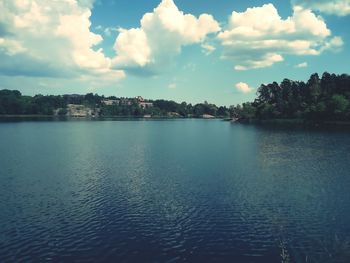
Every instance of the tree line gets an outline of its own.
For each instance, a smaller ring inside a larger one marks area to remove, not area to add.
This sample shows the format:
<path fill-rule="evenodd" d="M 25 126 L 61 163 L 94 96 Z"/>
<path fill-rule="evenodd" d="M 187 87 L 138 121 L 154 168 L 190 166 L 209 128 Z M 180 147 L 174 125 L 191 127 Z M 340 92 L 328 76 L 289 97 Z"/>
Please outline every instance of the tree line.
<path fill-rule="evenodd" d="M 135 102 L 130 105 L 102 105 L 101 110 L 101 116 L 141 116 L 148 115 L 162 117 L 170 117 L 168 116 L 177 117 L 201 117 L 206 114 L 216 117 L 229 117 L 232 113 L 228 107 L 224 106 L 217 106 L 213 104 L 206 102 L 193 105 L 186 102 L 178 103 L 174 101 L 164 100 L 151 100 L 153 107 L 143 108 L 139 106 L 137 102 Z"/>
<path fill-rule="evenodd" d="M 165 117 L 171 116 L 186 117 L 200 117 L 206 114 L 216 117 L 228 117 L 233 114 L 232 109 L 223 106 L 219 106 L 206 102 L 193 105 L 185 102 L 179 103 L 174 101 L 162 100 L 149 100 L 153 103 L 153 107 L 144 108 L 140 106 L 136 99 L 132 98 L 118 98 L 114 96 L 106 97 L 91 93 L 84 95 L 46 95 L 24 96 L 17 90 L 6 90 L 0 90 L 0 115 L 67 115 L 67 104 L 83 105 L 87 107 L 99 110 L 101 116 L 133 116 L 138 117 L 146 115 Z M 107 99 L 110 100 L 126 100 L 131 103 L 125 104 L 106 105 L 102 102 Z"/>
<path fill-rule="evenodd" d="M 205 114 L 211 115 L 215 117 L 234 118 L 244 121 L 255 119 L 259 120 L 282 119 L 329 120 L 350 121 L 350 76 L 346 74 L 337 75 L 324 72 L 321 79 L 317 73 L 311 75 L 307 82 L 284 79 L 279 85 L 276 81 L 269 84 L 262 84 L 257 91 L 257 98 L 252 102 L 247 102 L 240 105 L 228 107 L 220 106 L 206 102 L 193 105 L 185 102 L 179 103 L 167 100 L 151 100 L 153 107 L 144 108 L 140 106 L 136 99 L 118 98 L 122 100 L 127 100 L 131 103 L 125 104 L 106 105 L 102 102 L 107 99 L 114 100 L 119 99 L 114 96 L 107 97 L 91 93 L 84 95 L 45 95 L 25 96 L 16 90 L 0 90 L 0 115 L 67 115 L 67 104 L 83 105 L 100 111 L 100 116 L 142 116 L 147 115 L 156 116 L 201 117 Z"/>
<path fill-rule="evenodd" d="M 233 108 L 233 117 L 237 118 L 243 121 L 254 119 L 260 120 L 279 119 L 299 119 L 321 121 L 331 120 L 346 121 L 350 121 L 350 76 L 346 74 L 337 75 L 324 72 L 321 79 L 317 73 L 311 75 L 307 82 L 284 79 L 279 85 L 276 81 L 267 85 L 263 84 L 257 89 L 257 97 L 253 102 L 249 102 L 238 105 Z"/>

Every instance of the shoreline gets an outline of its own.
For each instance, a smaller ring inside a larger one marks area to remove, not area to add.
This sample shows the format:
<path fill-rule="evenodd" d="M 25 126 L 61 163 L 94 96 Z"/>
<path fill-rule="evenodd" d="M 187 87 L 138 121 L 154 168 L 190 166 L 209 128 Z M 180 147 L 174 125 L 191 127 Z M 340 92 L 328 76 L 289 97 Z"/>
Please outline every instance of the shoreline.
<path fill-rule="evenodd" d="M 194 117 L 194 116 L 189 117 L 161 116 L 154 116 L 150 117 L 140 116 L 80 116 L 70 116 L 48 115 L 0 115 L 0 120 L 22 119 L 25 120 L 35 119 L 40 120 L 78 120 L 93 121 L 113 119 L 120 120 L 170 120 L 191 119 L 214 120 L 220 120 L 225 122 L 229 122 L 233 124 L 240 124 L 269 126 L 282 127 L 304 127 L 308 128 L 310 127 L 314 128 L 321 127 L 343 127 L 350 128 L 350 121 L 342 121 L 320 120 L 294 119 L 267 119 L 263 120 L 259 119 L 235 120 L 226 117 L 220 116 L 213 118 Z"/>
<path fill-rule="evenodd" d="M 69 116 L 49 115 L 0 115 L 0 119 L 22 118 L 25 119 L 36 118 L 41 119 L 45 118 L 50 119 L 64 119 L 85 120 L 89 120 L 110 119 L 143 119 L 147 120 L 166 119 L 195 119 L 214 120 L 223 120 L 226 118 L 220 116 L 213 118 L 193 117 L 187 117 L 177 116 L 179 117 L 171 116 L 151 116 L 153 117 L 146 116 L 148 117 L 142 116 Z"/>
<path fill-rule="evenodd" d="M 341 121 L 323 120 L 319 120 L 297 119 L 264 119 L 266 120 L 258 119 L 250 119 L 248 120 L 239 120 L 235 123 L 245 124 L 264 125 L 275 126 L 296 127 L 346 127 L 350 128 L 350 121 Z"/>

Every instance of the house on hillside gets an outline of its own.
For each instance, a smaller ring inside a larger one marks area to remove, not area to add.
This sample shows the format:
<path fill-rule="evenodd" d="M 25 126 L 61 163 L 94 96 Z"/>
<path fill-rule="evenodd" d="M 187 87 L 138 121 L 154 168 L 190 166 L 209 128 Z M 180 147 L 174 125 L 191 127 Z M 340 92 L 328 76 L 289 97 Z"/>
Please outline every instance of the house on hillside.
<path fill-rule="evenodd" d="M 102 103 L 107 106 L 115 105 L 119 105 L 120 104 L 120 100 L 116 99 L 104 99 L 106 100 L 102 100 Z"/>
<path fill-rule="evenodd" d="M 153 103 L 148 101 L 147 101 L 140 96 L 138 96 L 134 99 L 136 99 L 139 106 L 144 109 L 153 107 Z"/>
<path fill-rule="evenodd" d="M 119 105 L 127 106 L 131 106 L 133 103 L 132 99 L 124 98 L 120 98 L 119 103 Z"/>

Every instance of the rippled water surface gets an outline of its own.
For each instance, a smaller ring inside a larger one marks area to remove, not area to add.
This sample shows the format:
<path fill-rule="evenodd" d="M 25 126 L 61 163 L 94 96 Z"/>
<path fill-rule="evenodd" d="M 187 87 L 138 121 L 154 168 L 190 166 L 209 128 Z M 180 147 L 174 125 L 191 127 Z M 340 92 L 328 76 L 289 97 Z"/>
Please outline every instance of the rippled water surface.
<path fill-rule="evenodd" d="M 232 124 L 227 122 L 199 120 L 175 120 L 171 121 L 120 121 L 12 122 L 0 123 L 0 262 L 40 262 L 44 261 L 83 262 L 312 262 L 350 262 L 350 132 L 338 132 L 276 129 Z"/>

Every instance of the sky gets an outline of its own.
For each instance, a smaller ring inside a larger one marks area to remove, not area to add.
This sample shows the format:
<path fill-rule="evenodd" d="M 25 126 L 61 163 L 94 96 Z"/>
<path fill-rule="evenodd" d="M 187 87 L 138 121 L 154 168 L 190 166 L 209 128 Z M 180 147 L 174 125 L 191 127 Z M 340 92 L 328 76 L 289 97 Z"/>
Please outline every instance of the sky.
<path fill-rule="evenodd" d="M 255 99 L 257 87 L 264 83 L 280 82 L 285 78 L 306 81 L 313 72 L 321 74 L 325 71 L 338 74 L 349 73 L 350 49 L 350 0 L 287 0 L 283 1 L 233 0 L 38 0 L 0 0 L 0 89 L 16 89 L 26 95 L 45 94 L 83 94 L 91 92 L 106 96 L 131 97 L 140 96 L 150 99 L 165 99 L 195 103 L 206 101 L 220 105 L 233 105 Z"/>

